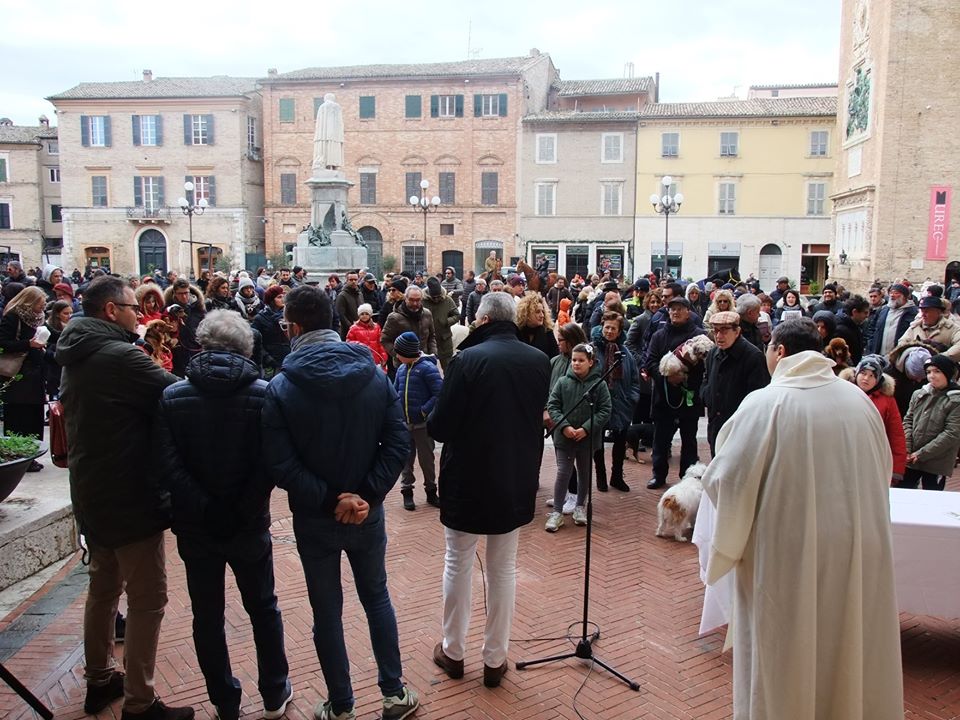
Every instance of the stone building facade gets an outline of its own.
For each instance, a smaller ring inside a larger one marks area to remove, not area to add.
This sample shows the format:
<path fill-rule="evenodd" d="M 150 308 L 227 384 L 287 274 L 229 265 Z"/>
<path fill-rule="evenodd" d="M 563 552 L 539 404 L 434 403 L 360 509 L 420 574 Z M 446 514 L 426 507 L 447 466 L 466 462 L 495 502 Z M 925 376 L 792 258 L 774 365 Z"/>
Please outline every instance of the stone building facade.
<path fill-rule="evenodd" d="M 51 128 L 46 118 L 42 117 L 39 126 L 17 126 L 6 120 L 0 120 L 0 257 L 4 262 L 12 259 L 21 261 L 25 267 L 42 266 L 49 263 L 60 264 L 60 248 L 62 236 L 59 152 L 56 128 Z"/>
<path fill-rule="evenodd" d="M 833 196 L 833 228 L 830 275 L 853 289 L 865 290 L 875 278 L 886 282 L 905 277 L 919 284 L 927 278 L 941 282 L 960 273 L 960 208 L 954 194 L 960 184 L 960 150 L 956 141 L 957 109 L 960 105 L 960 86 L 955 79 L 960 63 L 960 5 L 952 0 L 844 0 L 842 5 L 839 74 L 841 90 L 836 129 L 838 148 Z"/>
<path fill-rule="evenodd" d="M 229 267 L 245 266 L 248 254 L 263 254 L 263 174 L 261 155 L 263 133 L 260 96 L 252 79 L 227 77 L 193 78 L 156 78 L 145 70 L 142 81 L 85 83 L 48 98 L 57 107 L 63 192 L 63 263 L 73 268 L 103 267 L 122 274 L 146 274 L 156 269 L 195 273 L 222 258 Z M 208 207 L 190 220 L 180 209 L 180 197 L 197 204 L 206 199 Z M 192 193 L 185 191 L 187 181 L 195 186 Z"/>
<path fill-rule="evenodd" d="M 492 249 L 507 261 L 518 254 L 517 221 L 519 188 L 517 174 L 523 116 L 545 109 L 556 72 L 549 55 L 533 50 L 529 56 L 448 63 L 312 68 L 263 77 L 265 198 L 267 252 L 272 256 L 290 252 L 298 234 L 310 220 L 309 194 L 305 182 L 311 174 L 316 111 L 325 93 L 333 93 L 343 112 L 345 143 L 344 173 L 353 184 L 348 201 L 351 225 L 366 239 L 369 268 L 378 275 L 384 270 L 384 257 L 394 257 L 393 270 L 436 271 L 452 265 L 458 273 L 483 267 L 483 260 Z M 409 197 L 420 194 L 420 181 L 429 181 L 428 195 L 441 197 L 440 211 L 424 216 L 411 208 Z"/>

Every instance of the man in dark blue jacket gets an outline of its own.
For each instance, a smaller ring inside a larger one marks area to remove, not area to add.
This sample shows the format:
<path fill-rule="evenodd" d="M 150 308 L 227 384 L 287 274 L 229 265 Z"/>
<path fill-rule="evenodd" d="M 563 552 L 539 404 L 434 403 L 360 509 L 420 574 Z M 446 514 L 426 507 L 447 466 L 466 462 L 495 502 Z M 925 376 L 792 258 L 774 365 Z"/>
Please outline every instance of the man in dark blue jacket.
<path fill-rule="evenodd" d="M 283 318 L 293 348 L 267 389 L 263 413 L 263 459 L 277 485 L 288 492 L 298 550 L 303 566 L 314 619 L 314 643 L 330 697 L 315 708 L 315 720 L 336 720 L 353 716 L 354 698 L 342 625 L 341 555 L 345 552 L 352 566 L 358 596 L 366 612 L 383 700 L 382 718 L 396 720 L 410 716 L 418 706 L 417 694 L 403 685 L 397 625 L 386 582 L 385 556 L 386 538 L 382 501 L 395 484 L 409 450 L 409 438 L 397 393 L 364 346 L 341 342 L 338 334 L 331 329 L 333 308 L 323 291 L 311 286 L 298 286 L 287 293 Z"/>

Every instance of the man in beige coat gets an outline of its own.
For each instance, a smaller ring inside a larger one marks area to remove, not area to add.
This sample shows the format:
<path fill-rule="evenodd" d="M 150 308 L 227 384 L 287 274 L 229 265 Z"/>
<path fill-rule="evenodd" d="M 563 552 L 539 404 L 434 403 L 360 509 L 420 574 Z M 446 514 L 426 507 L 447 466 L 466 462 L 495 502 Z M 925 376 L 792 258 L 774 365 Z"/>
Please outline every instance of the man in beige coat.
<path fill-rule="evenodd" d="M 934 296 L 926 296 L 920 300 L 920 315 L 913 321 L 900 339 L 897 345 L 902 345 L 921 341 L 939 345 L 945 348 L 942 352 L 955 361 L 960 361 L 960 324 L 950 314 L 945 311 L 944 302 L 941 298 Z"/>
<path fill-rule="evenodd" d="M 882 421 L 866 393 L 833 375 L 833 362 L 820 353 L 816 326 L 808 319 L 785 321 L 776 327 L 766 353 L 771 385 L 749 394 L 717 436 L 717 454 L 702 481 L 717 510 L 707 569 L 709 585 L 735 570 L 733 607 L 729 632 L 733 642 L 734 720 L 902 720 L 904 712 L 898 614 L 895 595 L 888 490 L 893 464 Z M 829 412 L 833 422 L 822 423 L 823 412 Z"/>

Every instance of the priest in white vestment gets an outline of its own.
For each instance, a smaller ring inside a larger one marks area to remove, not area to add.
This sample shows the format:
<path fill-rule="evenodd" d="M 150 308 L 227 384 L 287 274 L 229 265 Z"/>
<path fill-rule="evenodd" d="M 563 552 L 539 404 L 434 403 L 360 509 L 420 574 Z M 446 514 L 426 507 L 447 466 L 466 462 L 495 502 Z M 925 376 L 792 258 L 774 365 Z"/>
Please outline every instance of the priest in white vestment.
<path fill-rule="evenodd" d="M 888 489 L 892 470 L 891 453 L 879 413 L 865 394 L 832 374 L 833 361 L 820 354 L 817 329 L 809 319 L 785 321 L 776 327 L 766 355 L 772 378 L 769 387 L 751 392 L 717 437 L 717 453 L 702 481 L 718 511 L 707 572 L 708 584 L 735 570 L 735 586 L 730 631 L 733 642 L 734 720 L 900 720 L 904 717 L 899 625 L 894 584 Z"/>

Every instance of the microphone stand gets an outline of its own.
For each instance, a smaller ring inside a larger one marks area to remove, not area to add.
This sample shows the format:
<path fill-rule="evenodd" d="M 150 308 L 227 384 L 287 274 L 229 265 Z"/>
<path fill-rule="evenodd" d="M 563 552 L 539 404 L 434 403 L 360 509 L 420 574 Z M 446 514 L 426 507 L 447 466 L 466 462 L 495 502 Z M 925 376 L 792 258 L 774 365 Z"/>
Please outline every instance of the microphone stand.
<path fill-rule="evenodd" d="M 515 662 L 516 670 L 523 670 L 530 666 L 568 659 L 574 657 L 591 661 L 610 673 L 623 682 L 632 690 L 639 692 L 640 686 L 608 664 L 596 657 L 593 651 L 593 645 L 600 637 L 599 625 L 592 634 L 588 633 L 589 617 L 589 600 L 593 512 L 592 499 L 592 475 L 594 448 L 594 424 L 595 404 L 594 391 L 622 363 L 624 351 L 616 350 L 616 361 L 590 386 L 574 406 L 568 410 L 554 428 L 546 432 L 545 437 L 552 435 L 563 423 L 575 409 L 586 401 L 590 407 L 591 428 L 590 437 L 590 460 L 585 478 L 581 476 L 579 482 L 587 482 L 587 516 L 585 552 L 582 629 L 581 636 L 575 651 L 528 661 Z"/>

